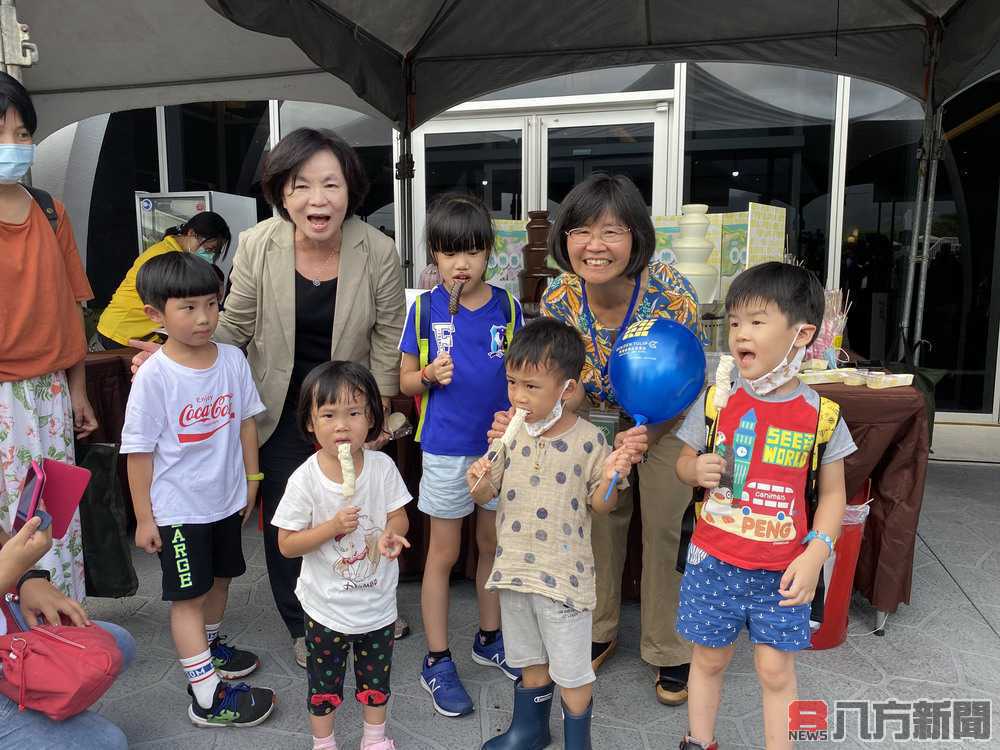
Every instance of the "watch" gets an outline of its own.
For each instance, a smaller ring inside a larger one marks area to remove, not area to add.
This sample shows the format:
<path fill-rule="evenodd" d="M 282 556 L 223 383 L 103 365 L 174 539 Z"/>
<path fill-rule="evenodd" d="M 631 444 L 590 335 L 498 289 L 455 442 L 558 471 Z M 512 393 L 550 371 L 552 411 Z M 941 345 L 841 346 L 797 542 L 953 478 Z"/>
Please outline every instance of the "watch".
<path fill-rule="evenodd" d="M 43 579 L 47 581 L 51 581 L 51 576 L 50 572 L 46 570 L 33 569 L 28 571 L 23 575 L 22 575 L 17 584 L 16 589 L 19 593 L 23 584 L 29 580 L 37 578 Z"/>

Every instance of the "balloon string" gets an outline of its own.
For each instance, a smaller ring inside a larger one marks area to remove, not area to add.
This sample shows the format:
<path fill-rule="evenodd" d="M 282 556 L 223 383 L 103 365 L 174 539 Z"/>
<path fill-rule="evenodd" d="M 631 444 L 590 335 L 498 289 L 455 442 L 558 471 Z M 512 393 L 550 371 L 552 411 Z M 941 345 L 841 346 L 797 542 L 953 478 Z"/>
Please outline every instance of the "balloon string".
<path fill-rule="evenodd" d="M 606 505 L 610 501 L 610 497 L 612 492 L 616 487 L 621 478 L 619 472 L 616 470 L 613 475 L 605 494 L 603 501 Z M 635 425 L 636 427 L 644 425 L 648 423 L 648 419 L 642 415 L 635 415 Z"/>

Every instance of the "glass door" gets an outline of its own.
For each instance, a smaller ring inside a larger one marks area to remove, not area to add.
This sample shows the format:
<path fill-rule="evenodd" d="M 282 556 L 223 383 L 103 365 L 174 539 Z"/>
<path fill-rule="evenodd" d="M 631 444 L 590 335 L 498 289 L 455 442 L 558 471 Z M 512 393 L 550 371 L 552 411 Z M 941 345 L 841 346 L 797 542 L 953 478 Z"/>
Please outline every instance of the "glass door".
<path fill-rule="evenodd" d="M 669 115 L 666 107 L 650 107 L 642 110 L 585 112 L 540 115 L 540 194 L 543 206 L 553 212 L 574 186 L 594 173 L 624 174 L 631 178 L 643 195 L 652 216 L 666 214 L 667 192 Z"/>
<path fill-rule="evenodd" d="M 414 182 L 414 276 L 415 280 L 428 263 L 423 238 L 426 212 L 435 197 L 446 192 L 468 192 L 481 197 L 497 220 L 527 220 L 527 211 L 547 208 L 551 214 L 574 186 L 595 172 L 629 175 L 643 195 L 652 216 L 665 215 L 677 200 L 676 179 L 669 179 L 676 160 L 669 157 L 675 142 L 671 92 L 647 92 L 617 97 L 556 97 L 496 102 L 479 102 L 463 105 L 414 131 L 412 144 L 417 178 Z"/>
<path fill-rule="evenodd" d="M 414 182 L 414 279 L 418 278 L 428 261 L 424 241 L 425 212 L 437 196 L 450 192 L 470 193 L 482 199 L 495 219 L 521 219 L 526 217 L 524 196 L 527 185 L 525 130 L 525 118 L 520 116 L 447 119 L 429 123 L 414 131 L 412 144 L 417 178 Z"/>

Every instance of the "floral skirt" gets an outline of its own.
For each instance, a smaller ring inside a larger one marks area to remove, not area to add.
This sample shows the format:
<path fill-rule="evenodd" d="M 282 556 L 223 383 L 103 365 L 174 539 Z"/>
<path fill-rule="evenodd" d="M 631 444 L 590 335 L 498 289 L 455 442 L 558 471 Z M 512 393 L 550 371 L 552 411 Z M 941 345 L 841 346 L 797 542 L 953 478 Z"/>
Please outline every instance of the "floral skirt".
<path fill-rule="evenodd" d="M 0 382 L 0 525 L 9 534 L 18 503 L 20 487 L 32 460 L 39 462 L 44 458 L 74 463 L 73 416 L 66 375 L 63 370 L 53 373 L 20 381 Z M 79 515 L 77 511 L 63 539 L 53 541 L 52 548 L 35 567 L 50 570 L 52 583 L 74 600 L 82 600 L 85 594 L 83 555 Z"/>

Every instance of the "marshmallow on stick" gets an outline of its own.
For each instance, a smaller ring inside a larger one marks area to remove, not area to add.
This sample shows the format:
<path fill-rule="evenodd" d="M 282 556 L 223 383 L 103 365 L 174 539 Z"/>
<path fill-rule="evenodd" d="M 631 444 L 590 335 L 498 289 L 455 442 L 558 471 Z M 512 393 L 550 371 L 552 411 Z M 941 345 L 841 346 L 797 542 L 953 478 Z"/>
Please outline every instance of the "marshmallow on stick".
<path fill-rule="evenodd" d="M 731 389 L 731 376 L 735 361 L 734 357 L 728 354 L 723 354 L 720 358 L 716 372 L 715 380 L 714 405 L 717 409 L 721 410 L 727 405 Z"/>
<path fill-rule="evenodd" d="M 495 461 L 501 449 L 509 450 L 515 436 L 524 423 L 527 414 L 527 410 L 521 409 L 516 409 L 515 413 L 502 436 L 498 439 L 494 439 L 487 454 L 491 463 Z M 486 475 L 484 473 L 476 482 L 472 489 L 473 492 Z"/>
<path fill-rule="evenodd" d="M 341 466 L 343 479 L 342 488 L 342 493 L 344 497 L 350 497 L 355 494 L 356 484 L 356 477 L 351 447 L 350 443 L 341 443 L 338 447 L 338 456 Z"/>

